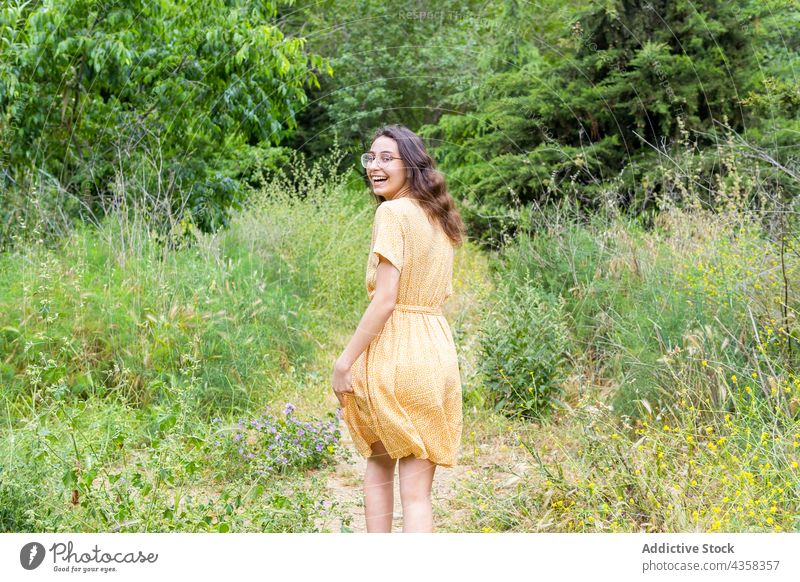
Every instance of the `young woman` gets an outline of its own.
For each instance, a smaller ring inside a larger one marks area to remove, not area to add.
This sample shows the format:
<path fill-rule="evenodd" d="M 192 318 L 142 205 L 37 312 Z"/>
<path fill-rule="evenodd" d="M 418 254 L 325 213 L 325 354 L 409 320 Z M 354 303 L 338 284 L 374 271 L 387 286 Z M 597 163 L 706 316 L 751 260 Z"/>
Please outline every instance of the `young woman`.
<path fill-rule="evenodd" d="M 464 226 L 442 176 L 420 138 L 405 126 L 389 125 L 376 131 L 369 151 L 360 158 L 378 206 L 374 218 L 366 281 L 370 302 L 353 337 L 335 363 L 331 385 L 342 407 L 342 417 L 360 454 L 368 459 L 364 484 L 366 526 L 368 532 L 392 532 L 394 473 L 398 461 L 404 532 L 433 532 L 431 490 L 435 466 L 451 467 L 456 464 L 462 428 L 462 399 L 460 375 L 453 335 L 440 307 L 452 293 L 453 251 L 463 241 Z"/>

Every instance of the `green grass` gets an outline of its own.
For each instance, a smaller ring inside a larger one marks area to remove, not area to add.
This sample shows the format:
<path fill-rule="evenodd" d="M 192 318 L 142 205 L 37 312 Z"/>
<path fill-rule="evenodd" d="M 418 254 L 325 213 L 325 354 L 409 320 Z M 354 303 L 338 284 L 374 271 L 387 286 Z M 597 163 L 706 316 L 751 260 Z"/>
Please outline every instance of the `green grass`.
<path fill-rule="evenodd" d="M 279 176 L 262 184 L 224 232 L 204 235 L 183 221 L 169 238 L 147 229 L 143 220 L 115 213 L 98 226 L 76 228 L 51 244 L 30 237 L 0 255 L 0 531 L 317 531 L 321 522 L 348 524 L 352 517 L 334 502 L 325 480 L 334 463 L 349 460 L 341 446 L 318 450 L 313 439 L 298 444 L 285 468 L 260 474 L 232 441 L 238 426 L 291 402 L 304 422 L 336 422 L 329 383 L 332 363 L 353 332 L 368 302 L 364 281 L 373 206 L 355 175 L 324 177 L 319 167 L 301 169 L 299 182 Z M 784 251 L 750 213 L 665 210 L 648 228 L 621 216 L 570 217 L 561 210 L 540 213 L 536 225 L 493 256 L 469 243 L 456 252 L 454 295 L 445 309 L 458 347 L 468 433 L 463 438 L 463 462 L 474 465 L 448 504 L 460 511 L 447 531 L 798 531 L 798 490 L 800 379 L 797 368 L 798 240 L 790 236 Z M 515 333 L 498 357 L 515 380 L 514 393 L 530 400 L 523 381 L 535 367 L 538 384 L 550 387 L 534 403 L 490 393 L 502 389 L 485 358 L 486 338 L 502 339 L 504 325 Z M 270 451 L 268 433 L 248 431 L 253 451 Z M 534 312 L 515 304 L 521 297 L 549 299 Z M 523 421 L 521 412 L 542 406 L 552 414 Z"/>

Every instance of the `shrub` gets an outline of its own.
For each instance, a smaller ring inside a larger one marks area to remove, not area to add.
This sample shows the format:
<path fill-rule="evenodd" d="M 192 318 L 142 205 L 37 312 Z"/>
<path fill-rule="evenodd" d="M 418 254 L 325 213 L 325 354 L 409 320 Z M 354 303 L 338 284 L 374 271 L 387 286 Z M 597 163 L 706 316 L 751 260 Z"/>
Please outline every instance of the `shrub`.
<path fill-rule="evenodd" d="M 214 443 L 232 469 L 243 470 L 246 474 L 263 476 L 267 474 L 285 473 L 293 469 L 316 469 L 333 462 L 341 435 L 337 423 L 333 420 L 310 422 L 300 420 L 294 416 L 295 406 L 288 402 L 281 416 L 275 416 L 267 410 L 258 417 L 250 420 L 240 419 L 234 428 L 223 427 L 220 419 L 215 419 L 211 422 L 218 428 L 217 438 Z"/>
<path fill-rule="evenodd" d="M 521 285 L 507 285 L 505 291 L 500 291 L 501 299 L 496 314 L 481 328 L 481 369 L 490 401 L 496 408 L 514 416 L 537 417 L 546 414 L 552 402 L 557 401 L 562 391 L 561 384 L 565 378 L 567 357 L 568 331 L 564 321 L 564 301 L 540 290 L 526 277 Z"/>

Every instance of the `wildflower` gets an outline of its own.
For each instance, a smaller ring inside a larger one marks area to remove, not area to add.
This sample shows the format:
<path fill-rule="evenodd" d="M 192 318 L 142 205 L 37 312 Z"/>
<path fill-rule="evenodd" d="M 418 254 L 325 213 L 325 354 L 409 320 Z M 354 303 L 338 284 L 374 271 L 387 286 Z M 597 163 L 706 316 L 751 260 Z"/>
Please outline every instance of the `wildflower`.
<path fill-rule="evenodd" d="M 291 414 L 295 409 L 296 411 L 296 407 L 290 403 L 286 403 L 286 405 L 284 411 L 284 415 L 287 416 Z"/>

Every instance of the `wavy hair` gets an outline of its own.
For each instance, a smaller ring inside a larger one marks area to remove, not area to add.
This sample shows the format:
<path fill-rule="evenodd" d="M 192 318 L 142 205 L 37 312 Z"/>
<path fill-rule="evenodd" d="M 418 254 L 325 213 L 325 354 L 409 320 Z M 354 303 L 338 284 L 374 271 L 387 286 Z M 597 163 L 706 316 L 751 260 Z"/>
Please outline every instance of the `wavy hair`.
<path fill-rule="evenodd" d="M 405 126 L 396 124 L 382 126 L 373 133 L 372 141 L 382 136 L 392 138 L 397 144 L 399 153 L 406 167 L 406 179 L 415 199 L 419 202 L 430 219 L 438 222 L 445 233 L 455 246 L 461 245 L 465 237 L 465 227 L 452 197 L 448 191 L 443 174 L 437 170 L 435 162 L 428 152 L 421 138 Z M 386 200 L 382 197 L 369 189 L 378 204 Z"/>

